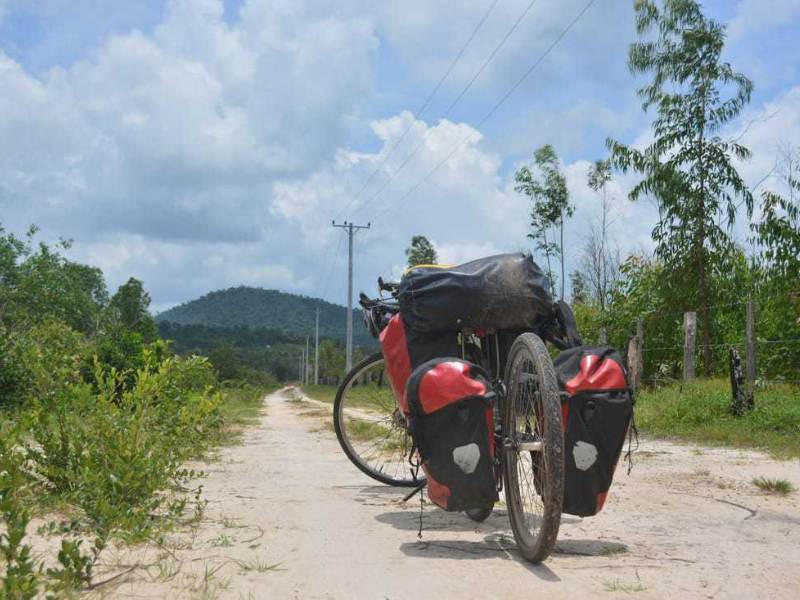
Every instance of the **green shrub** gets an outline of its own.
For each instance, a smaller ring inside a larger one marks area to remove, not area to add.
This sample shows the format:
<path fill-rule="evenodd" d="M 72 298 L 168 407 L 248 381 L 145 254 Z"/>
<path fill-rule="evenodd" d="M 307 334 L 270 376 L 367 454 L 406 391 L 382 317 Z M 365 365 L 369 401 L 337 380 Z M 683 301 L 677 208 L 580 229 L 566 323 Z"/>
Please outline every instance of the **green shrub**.
<path fill-rule="evenodd" d="M 35 597 L 38 592 L 41 569 L 32 557 L 32 548 L 24 541 L 30 519 L 30 513 L 20 495 L 26 484 L 26 478 L 21 468 L 23 459 L 17 451 L 17 432 L 4 424 L 0 429 L 0 517 L 5 531 L 0 533 L 0 552 L 5 568 L 0 587 L 0 597 L 25 599 Z"/>
<path fill-rule="evenodd" d="M 146 534 L 152 526 L 152 515 L 171 509 L 174 498 L 158 491 L 179 488 L 195 474 L 182 468 L 182 462 L 200 448 L 221 425 L 219 408 L 222 396 L 209 390 L 193 391 L 203 382 L 212 381 L 207 361 L 199 358 L 153 360 L 152 354 L 145 353 L 144 361 L 147 367 L 135 372 L 133 387 L 125 390 L 121 376 L 114 369 L 106 370 L 97 363 L 94 383 L 79 383 L 66 386 L 51 398 L 35 400 L 29 415 L 31 441 L 27 446 L 28 457 L 37 473 L 47 482 L 51 492 L 79 508 L 92 528 L 104 540 L 115 531 L 125 531 L 128 536 L 139 537 Z"/>
<path fill-rule="evenodd" d="M 35 398 L 48 398 L 65 386 L 82 380 L 81 367 L 90 357 L 90 345 L 83 336 L 66 325 L 52 321 L 48 321 L 15 331 L 4 331 L 0 325 L 0 333 L 3 339 L 0 343 L 0 406 L 21 406 Z"/>

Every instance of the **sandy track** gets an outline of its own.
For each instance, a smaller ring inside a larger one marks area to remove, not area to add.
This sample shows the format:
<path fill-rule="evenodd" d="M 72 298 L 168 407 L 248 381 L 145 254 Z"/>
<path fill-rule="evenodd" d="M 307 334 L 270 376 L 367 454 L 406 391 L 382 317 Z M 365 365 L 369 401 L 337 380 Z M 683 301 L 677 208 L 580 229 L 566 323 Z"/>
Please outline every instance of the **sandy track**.
<path fill-rule="evenodd" d="M 369 599 L 522 597 L 550 599 L 632 595 L 637 598 L 796 598 L 800 587 L 800 492 L 785 498 L 763 495 L 750 482 L 757 474 L 788 478 L 800 489 L 800 461 L 777 462 L 758 453 L 694 447 L 644 440 L 630 477 L 620 468 L 605 511 L 591 520 L 564 516 L 556 553 L 542 566 L 528 565 L 516 556 L 505 510 L 499 510 L 483 524 L 475 525 L 463 515 L 444 512 L 425 504 L 422 540 L 418 540 L 420 501 L 400 502 L 405 491 L 374 484 L 347 462 L 317 403 L 292 403 L 285 389 L 266 398 L 267 414 L 245 434 L 243 445 L 224 449 L 218 462 L 209 465 L 204 487 L 209 503 L 204 522 L 192 532 L 173 536 L 167 548 L 144 550 L 151 557 L 161 554 L 156 566 L 134 572 L 112 592 L 115 597 L 172 597 Z"/>

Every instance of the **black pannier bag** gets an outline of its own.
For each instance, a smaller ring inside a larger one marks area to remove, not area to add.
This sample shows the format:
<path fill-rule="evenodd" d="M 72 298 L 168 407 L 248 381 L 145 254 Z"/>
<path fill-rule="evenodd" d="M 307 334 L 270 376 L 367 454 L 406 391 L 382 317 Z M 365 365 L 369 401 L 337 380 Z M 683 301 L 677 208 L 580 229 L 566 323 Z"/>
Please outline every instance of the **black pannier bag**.
<path fill-rule="evenodd" d="M 503 329 L 532 329 L 543 323 L 552 321 L 555 315 L 547 278 L 529 254 L 516 253 L 487 257 L 454 267 L 423 266 L 411 268 L 401 279 L 398 296 L 401 312 L 409 329 L 424 332 L 468 329 L 477 330 L 490 328 Z"/>
<path fill-rule="evenodd" d="M 593 516 L 602 509 L 612 482 L 613 476 L 633 415 L 633 400 L 623 364 L 619 355 L 613 348 L 581 346 L 564 351 L 553 360 L 562 394 L 562 423 L 565 441 L 565 482 L 563 512 L 579 516 Z"/>
<path fill-rule="evenodd" d="M 395 397 L 403 413 L 408 414 L 405 392 L 407 382 L 413 370 L 417 367 L 433 358 L 459 355 L 459 349 L 456 332 L 440 332 L 428 333 L 416 332 L 406 327 L 400 314 L 394 314 L 380 333 L 379 338 L 381 348 L 385 361 L 385 369 Z"/>
<path fill-rule="evenodd" d="M 415 369 L 408 381 L 407 394 L 412 434 L 420 455 L 427 481 L 428 497 L 436 504 L 447 511 L 457 511 L 482 508 L 492 505 L 498 498 L 494 472 L 494 431 L 492 405 L 494 395 L 486 374 L 477 366 L 457 358 L 440 358 L 429 361 Z"/>

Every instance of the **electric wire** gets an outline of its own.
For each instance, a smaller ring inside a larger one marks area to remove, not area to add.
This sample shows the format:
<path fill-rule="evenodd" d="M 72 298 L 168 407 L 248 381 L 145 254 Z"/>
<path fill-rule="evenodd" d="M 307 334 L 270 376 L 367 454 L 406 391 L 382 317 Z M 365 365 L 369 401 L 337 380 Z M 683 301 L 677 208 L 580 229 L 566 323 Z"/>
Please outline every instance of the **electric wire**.
<path fill-rule="evenodd" d="M 445 112 L 440 118 L 440 120 L 446 119 L 464 96 L 502 48 L 517 28 L 536 2 L 536 0 L 531 0 L 512 26 L 484 61 L 478 70 L 451 103 Z M 357 211 L 363 210 L 377 198 L 420 150 L 424 145 L 428 138 L 431 134 L 432 128 L 428 127 L 419 142 L 374 194 L 367 199 L 362 205 L 357 207 Z"/>
<path fill-rule="evenodd" d="M 337 219 L 341 217 L 358 199 L 376 176 L 382 169 L 386 163 L 410 131 L 415 123 L 420 117 L 451 73 L 464 54 L 466 50 L 497 4 L 500 0 L 493 0 L 464 43 L 444 73 L 423 103 L 421 107 L 414 113 L 411 121 L 401 135 L 384 156 L 356 194 L 345 207 L 337 215 Z"/>
<path fill-rule="evenodd" d="M 590 0 L 584 6 L 537 59 L 495 104 L 477 124 L 474 129 L 480 129 L 497 111 L 519 87 L 536 69 L 591 7 L 597 0 Z M 412 194 L 459 151 L 473 137 L 474 133 L 470 133 L 460 142 L 455 146 L 447 156 L 437 164 L 413 186 L 396 200 L 394 206 L 390 205 L 376 216 L 375 220 L 382 218 L 395 206 L 399 205 Z"/>

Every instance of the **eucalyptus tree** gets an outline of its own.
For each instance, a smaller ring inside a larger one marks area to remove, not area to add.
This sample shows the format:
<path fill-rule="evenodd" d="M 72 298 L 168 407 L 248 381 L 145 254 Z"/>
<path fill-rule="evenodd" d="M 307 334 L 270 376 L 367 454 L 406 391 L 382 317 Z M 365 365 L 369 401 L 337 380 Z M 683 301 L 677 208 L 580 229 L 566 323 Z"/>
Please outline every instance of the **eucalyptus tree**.
<path fill-rule="evenodd" d="M 709 375 L 712 367 L 711 334 L 712 323 L 710 282 L 714 274 L 726 271 L 733 247 L 730 235 L 739 204 L 744 204 L 748 217 L 752 214 L 753 196 L 734 166 L 734 161 L 748 158 L 751 152 L 735 141 L 726 141 L 720 135 L 721 127 L 736 117 L 751 98 L 752 82 L 722 59 L 726 27 L 704 16 L 696 0 L 637 0 L 635 4 L 637 31 L 641 39 L 630 46 L 628 64 L 634 74 L 650 75 L 650 82 L 638 90 L 645 111 L 654 107 L 656 115 L 652 125 L 653 141 L 643 149 L 630 147 L 611 139 L 607 141 L 614 165 L 623 171 L 633 170 L 643 177 L 628 194 L 632 201 L 649 195 L 658 202 L 659 220 L 652 232 L 658 257 L 664 264 L 676 297 L 683 298 L 688 308 L 699 305 L 703 328 L 704 370 Z"/>
<path fill-rule="evenodd" d="M 591 237 L 585 250 L 585 261 L 590 281 L 600 306 L 601 313 L 605 313 L 606 304 L 609 293 L 609 287 L 613 276 L 612 259 L 608 247 L 608 232 L 610 209 L 610 204 L 607 187 L 612 178 L 611 167 L 611 160 L 596 160 L 590 167 L 587 174 L 588 184 L 591 189 L 601 194 L 601 216 L 598 232 L 593 225 Z"/>
<path fill-rule="evenodd" d="M 556 152 L 549 143 L 535 150 L 532 167 L 523 166 L 515 173 L 515 190 L 530 197 L 532 202 L 531 213 L 531 231 L 527 236 L 536 242 L 536 249 L 544 253 L 552 292 L 554 296 L 551 257 L 559 256 L 561 263 L 561 299 L 565 297 L 564 220 L 574 214 L 574 208 L 570 203 L 565 177 L 561 170 Z M 557 229 L 560 243 L 554 242 Z M 552 230 L 552 240 L 547 235 Z"/>
<path fill-rule="evenodd" d="M 797 288 L 800 294 L 800 149 L 789 148 L 781 148 L 782 177 L 786 190 L 784 194 L 769 190 L 762 193 L 761 216 L 759 222 L 751 224 L 751 229 L 754 234 L 754 240 L 761 248 L 760 258 L 762 265 L 772 278 L 778 278 Z"/>

